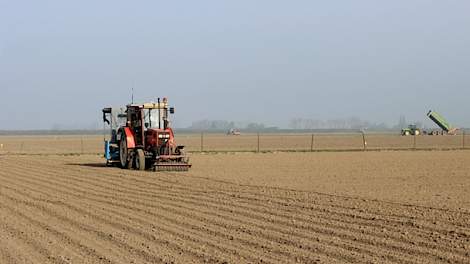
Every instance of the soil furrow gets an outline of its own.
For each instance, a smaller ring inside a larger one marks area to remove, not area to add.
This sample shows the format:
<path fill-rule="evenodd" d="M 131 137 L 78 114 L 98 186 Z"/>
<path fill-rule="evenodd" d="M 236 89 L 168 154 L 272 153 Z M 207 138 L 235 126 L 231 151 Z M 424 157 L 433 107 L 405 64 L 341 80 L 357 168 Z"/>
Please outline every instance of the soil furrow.
<path fill-rule="evenodd" d="M 396 251 L 401 252 L 408 250 L 410 250 L 406 248 L 413 245 L 409 245 L 398 247 L 396 245 L 390 246 L 389 244 L 385 244 L 381 242 L 374 241 L 372 242 L 369 240 L 359 239 L 353 235 L 354 236 L 344 236 L 339 236 L 342 238 L 346 238 L 351 241 L 362 242 L 362 243 L 376 246 L 378 245 L 384 248 L 388 248 L 393 247 Z M 330 224 L 326 227 L 329 228 L 334 228 L 331 230 L 340 229 L 344 230 L 346 231 L 352 227 L 347 227 L 333 226 Z M 409 253 L 408 254 L 412 256 L 418 254 L 422 256 L 426 256 L 424 255 L 427 254 L 419 251 L 414 250 Z M 440 258 L 443 253 L 444 252 L 436 252 L 438 253 L 434 253 L 434 257 L 439 258 Z M 323 234 L 326 235 L 335 235 L 337 234 L 325 233 Z M 311 231 L 318 232 L 319 229 L 312 229 L 314 230 L 309 230 Z M 365 233 L 366 230 L 363 229 L 361 233 Z M 402 241 L 396 240 L 397 241 L 394 241 L 398 243 Z M 281 223 L 289 225 L 288 221 L 287 223 Z M 428 247 L 424 248 L 428 250 Z M 428 255 L 430 253 L 428 252 L 427 252 Z M 389 239 L 389 237 L 386 238 Z"/>
<path fill-rule="evenodd" d="M 322 233 L 326 236 L 331 236 L 331 235 L 336 236 L 338 235 L 334 233 L 330 233 L 334 231 L 329 230 L 329 232 L 325 232 L 324 230 L 320 229 L 314 229 L 314 231 L 318 233 Z M 351 236 L 350 235 L 349 240 L 357 242 L 361 240 L 353 236 Z M 396 261 L 397 260 L 393 257 L 390 256 L 388 257 Z M 369 244 L 374 245 L 374 244 L 367 241 L 365 243 Z M 368 254 L 374 253 L 369 251 L 370 252 L 364 252 Z M 405 261 L 406 260 L 402 259 L 401 262 Z M 345 247 L 345 245 L 342 245 L 342 247 Z M 356 249 L 357 251 L 357 247 L 356 245 Z M 341 237 L 344 238 L 344 237 L 345 236 Z M 365 241 L 361 241 L 363 242 Z M 364 253 L 363 251 L 362 253 Z"/>
<path fill-rule="evenodd" d="M 348 197 L 318 193 L 313 193 L 297 192 L 292 190 L 288 190 L 276 188 L 268 188 L 267 192 L 265 187 L 261 187 L 241 185 L 235 185 L 237 193 L 238 198 L 242 198 L 239 193 L 244 193 L 252 195 L 249 199 L 255 200 L 260 199 L 261 203 L 264 203 L 268 201 L 272 203 L 277 201 L 275 200 L 280 198 L 280 205 L 288 204 L 291 207 L 300 207 L 301 210 L 311 205 L 311 201 L 320 202 L 328 199 L 315 199 L 311 198 L 309 202 L 303 202 L 296 198 L 293 203 L 289 204 L 288 199 L 284 196 L 277 196 L 272 194 L 278 191 L 291 193 L 299 193 L 303 196 L 313 196 L 331 197 L 344 200 L 354 200 L 365 201 L 361 198 Z M 194 185 L 181 184 L 181 182 L 162 179 L 162 177 L 152 177 L 152 181 L 145 181 L 143 177 L 136 178 L 135 175 L 127 174 L 125 178 L 118 176 L 121 181 L 129 180 L 134 184 L 141 183 L 147 186 L 154 186 L 156 181 L 158 181 L 166 183 L 174 189 L 179 185 L 181 189 L 187 192 L 199 192 Z M 204 193 L 217 193 L 224 194 L 228 196 L 233 195 L 233 192 L 227 194 L 221 190 L 221 186 L 217 186 L 217 188 L 212 188 L 205 186 L 206 190 L 203 190 Z M 357 206 L 354 208 L 342 206 L 336 200 L 335 203 L 330 202 L 326 203 L 327 207 L 338 207 L 342 209 L 348 209 L 358 213 Z M 428 220 L 418 216 L 408 217 L 404 215 L 395 215 L 396 216 L 402 218 L 408 218 L 412 220 Z M 225 181 L 214 181 L 216 182 L 220 182 L 226 185 L 230 185 L 233 190 L 233 183 Z M 375 215 L 387 217 L 393 217 L 394 215 L 381 215 L 377 212 L 371 212 Z M 254 192 L 248 192 L 245 190 L 239 188 L 240 186 L 246 188 L 254 189 Z M 103 174 L 109 177 L 117 177 L 107 171 Z M 404 207 L 410 207 L 408 206 L 392 203 L 392 205 Z M 380 206 L 389 206 L 387 203 L 381 202 Z M 178 173 L 178 177 L 188 177 Z M 269 200 L 263 200 L 259 197 L 265 197 Z M 450 224 L 455 227 L 455 220 Z M 445 210 L 445 214 L 449 214 L 449 210 Z M 270 191 L 270 195 L 263 194 Z M 202 178 L 208 181 L 212 179 Z M 440 222 L 445 222 L 442 218 Z M 370 203 L 377 201 L 368 201 Z M 458 214 L 462 214 L 462 212 L 458 212 Z"/>
<path fill-rule="evenodd" d="M 47 261 L 45 256 L 36 257 L 33 255 L 37 254 L 34 247 L 28 246 L 25 242 L 20 240 L 16 235 L 19 232 L 13 231 L 11 227 L 4 227 L 0 227 L 0 263 L 7 264 L 21 263 L 28 264 L 32 264 L 37 263 L 41 261 Z M 6 217 L 1 220 L 5 223 Z M 6 224 L 1 224 L 3 226 Z"/>
<path fill-rule="evenodd" d="M 78 253 L 73 248 L 87 249 L 80 244 L 73 241 L 68 237 L 50 226 L 28 216 L 24 213 L 19 211 L 18 206 L 12 207 L 4 203 L 4 201 L 0 201 L 1 208 L 8 212 L 9 218 L 16 219 L 10 222 L 21 227 L 1 226 L 16 238 L 20 239 L 33 250 L 27 252 L 33 252 L 33 255 L 38 256 L 33 259 L 39 263 L 46 263 L 50 262 L 55 263 L 65 263 L 67 258 L 66 256 L 58 256 L 51 250 L 53 249 L 57 252 L 72 253 Z M 95 254 L 93 250 L 86 249 L 86 255 L 92 258 L 92 262 L 86 261 L 88 263 L 115 263 L 101 256 Z M 45 234 L 40 237 L 32 236 L 38 231 L 31 231 L 37 228 Z M 52 239 L 54 240 L 58 248 L 51 248 L 50 245 L 44 245 L 48 240 L 50 244 Z M 66 249 L 65 245 L 71 245 L 72 249 L 68 246 Z M 2 198 L 5 198 L 4 193 L 2 193 Z M 46 238 L 47 236 L 47 240 L 38 240 Z M 80 254 L 72 254 L 76 256 Z"/>
<path fill-rule="evenodd" d="M 132 232 L 137 235 L 142 236 L 150 242 L 155 239 L 155 237 L 129 226 L 122 225 L 116 222 L 112 222 L 90 212 L 74 207 L 69 204 L 65 204 L 59 201 L 54 203 L 59 203 L 67 207 L 80 213 L 83 213 L 93 217 L 98 220 L 106 223 L 120 229 L 124 229 Z M 184 240 L 190 240 L 196 245 L 202 244 L 206 245 L 212 245 L 212 247 L 222 252 L 222 253 L 228 250 L 223 248 L 208 241 L 210 240 L 202 241 L 200 235 L 204 233 L 195 234 L 194 236 L 188 236 L 189 229 L 185 234 L 178 232 L 185 225 L 179 225 L 173 230 L 163 227 L 159 227 L 160 230 L 169 233 L 174 236 L 180 237 Z M 131 211 L 129 214 L 123 214 L 116 210 L 113 215 L 109 215 L 109 219 L 114 219 L 118 215 L 122 217 L 122 219 L 131 219 L 135 222 L 140 222 L 150 226 L 151 222 L 145 222 L 135 217 L 130 217 L 136 214 L 135 209 L 131 206 L 126 206 L 120 203 L 118 208 L 125 208 Z M 195 257 L 201 258 L 201 260 L 211 259 L 218 262 L 217 260 L 207 255 L 204 255 L 199 253 L 189 252 Z M 108 206 L 114 203 L 106 203 L 105 201 L 93 200 L 93 202 L 101 202 Z M 227 251 L 238 256 L 238 251 L 234 249 Z M 42 206 L 41 209 L 50 213 L 54 213 Z M 250 255 L 241 256 L 246 259 L 251 259 Z M 172 244 L 168 241 L 160 241 L 165 244 Z M 174 220 L 167 218 L 169 224 Z M 179 248 L 180 252 L 185 252 L 185 249 Z M 61 218 L 64 221 L 72 221 L 69 219 Z M 98 234 L 105 238 L 107 234 Z M 102 212 L 109 210 L 109 208 L 105 208 Z M 256 258 L 251 261 L 257 261 L 260 260 Z M 15 190 L 16 192 L 20 192 L 19 190 Z M 20 200 L 15 202 L 21 202 Z M 55 217 L 59 217 L 56 214 Z M 199 239 L 195 238 L 199 236 Z"/>
<path fill-rule="evenodd" d="M 452 152 L 460 161 L 448 159 L 448 153 L 390 153 L 325 154 L 207 155 L 197 156 L 194 170 L 183 173 L 155 173 L 105 168 L 98 156 L 1 156 L 0 161 L 0 212 L 6 224 L 2 230 L 0 219 L 0 243 L 6 237 L 11 237 L 0 251 L 0 261 L 10 262 L 14 259 L 28 260 L 47 257 L 46 262 L 54 263 L 85 262 L 96 263 L 109 261 L 117 263 L 191 262 L 232 263 L 256 262 L 281 263 L 301 262 L 344 263 L 469 263 L 470 247 L 469 196 L 463 187 L 470 183 L 463 173 L 470 168 L 463 160 L 470 161 L 463 153 Z M 440 162 L 438 166 L 422 166 L 419 157 L 428 164 Z M 15 245 L 25 248 L 28 255 L 15 250 Z M 96 255 L 89 255 L 87 249 L 95 250 Z M 453 176 L 448 179 L 442 178 L 448 173 Z"/>
<path fill-rule="evenodd" d="M 93 202 L 100 202 L 108 204 L 115 204 L 109 201 L 112 200 L 112 197 L 105 197 L 101 199 L 103 200 L 93 200 Z M 83 195 L 77 197 L 77 199 L 92 199 L 87 195 L 85 196 Z M 116 204 L 118 206 L 122 207 L 126 207 L 126 205 L 124 204 Z M 290 233 L 284 231 L 282 235 L 290 235 Z M 31 183 L 34 185 L 43 184 L 38 181 L 39 182 Z M 345 246 L 343 245 L 336 245 L 336 247 L 342 248 Z M 171 206 L 170 208 L 162 208 L 165 210 L 172 210 Z M 190 217 L 188 218 L 193 218 L 197 216 L 191 215 L 187 215 Z M 286 240 L 285 239 L 286 243 L 291 243 L 291 241 L 290 240 Z M 129 207 L 130 210 L 135 210 L 135 208 L 133 207 Z M 32 179 L 26 179 L 22 182 L 26 182 L 30 180 Z M 164 215 L 160 215 L 157 217 L 165 217 Z M 275 241 L 270 237 L 267 239 Z M 203 218 L 202 221 L 206 221 L 208 220 Z M 345 257 L 340 256 L 339 257 L 343 259 Z M 81 189 L 80 191 L 79 189 L 79 193 L 82 193 Z M 175 220 L 169 219 L 167 220 L 171 221 Z M 309 236 L 305 238 L 309 239 Z M 294 247 L 298 247 L 296 244 Z M 42 180 L 43 182 L 47 180 Z M 69 187 L 69 191 L 71 190 Z M 65 185 L 64 188 L 66 187 Z M 51 188 L 53 187 L 48 187 Z M 187 211 L 189 210 L 184 210 Z M 335 251 L 330 251 L 333 252 Z"/>
<path fill-rule="evenodd" d="M 339 218 L 341 219 L 345 217 L 361 218 L 365 220 L 370 220 L 371 215 L 378 216 L 374 221 L 380 221 L 380 219 L 386 219 L 392 217 L 399 217 L 400 220 L 389 219 L 389 221 L 402 225 L 405 222 L 410 221 L 422 220 L 424 218 L 416 217 L 407 217 L 404 215 L 399 215 L 381 214 L 376 211 L 366 214 L 361 213 L 357 208 L 352 208 L 344 206 L 340 206 L 336 200 L 335 203 L 331 203 L 327 204 L 327 207 L 337 207 L 343 209 L 347 209 L 347 211 L 352 211 L 352 213 L 336 212 L 329 209 L 328 213 L 337 213 Z M 288 205 L 283 207 L 291 209 L 296 208 L 302 210 L 306 208 L 311 208 L 312 204 L 311 203 L 307 203 L 297 200 L 293 202 L 286 201 L 286 197 L 281 197 L 282 201 L 277 201 L 275 195 L 267 196 L 263 194 L 266 188 L 262 188 L 261 191 L 257 191 L 253 193 L 250 192 L 251 197 L 246 197 L 240 196 L 240 193 L 247 193 L 239 189 L 237 191 L 236 198 L 248 199 L 252 201 L 257 201 L 262 205 L 266 204 L 267 202 L 281 205 L 280 209 L 282 210 L 282 205 Z M 233 198 L 234 193 L 226 193 L 217 189 L 212 189 L 208 186 L 206 190 L 200 191 L 193 186 L 178 187 L 179 183 L 175 183 L 175 181 L 164 180 L 160 177 L 158 178 L 152 177 L 153 182 L 144 181 L 140 178 L 131 177 L 128 181 L 133 181 L 134 184 L 139 183 L 149 186 L 163 187 L 162 185 L 158 185 L 153 181 L 159 181 L 169 183 L 172 190 L 180 188 L 186 193 L 201 193 L 204 195 L 212 194 L 216 193 L 225 195 L 229 198 Z M 433 220 L 428 220 L 420 223 L 421 227 L 420 230 L 426 229 L 431 232 L 437 232 L 441 235 L 446 235 L 450 232 L 455 232 L 452 228 L 459 227 L 459 223 L 454 221 L 451 223 L 449 228 L 443 230 L 439 230 L 434 227 Z M 268 200 L 263 200 L 258 197 L 268 197 Z M 441 224 L 448 222 L 442 219 L 440 219 Z M 108 173 L 104 174 L 107 176 L 116 177 Z M 321 201 L 326 199 L 315 199 L 316 202 Z M 348 198 L 340 197 L 346 199 L 356 199 L 354 198 Z M 332 195 L 322 195 L 329 197 Z M 465 228 L 462 224 L 460 227 Z M 384 206 L 383 202 L 380 206 Z M 466 221 L 462 221 L 462 223 L 466 223 Z M 357 199 L 362 201 L 364 199 Z"/>

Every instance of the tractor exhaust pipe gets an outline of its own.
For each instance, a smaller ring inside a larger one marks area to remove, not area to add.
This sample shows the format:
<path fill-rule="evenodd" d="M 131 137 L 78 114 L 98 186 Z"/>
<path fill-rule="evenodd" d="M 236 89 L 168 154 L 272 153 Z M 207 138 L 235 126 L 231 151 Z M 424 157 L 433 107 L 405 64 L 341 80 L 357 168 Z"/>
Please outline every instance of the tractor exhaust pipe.
<path fill-rule="evenodd" d="M 160 102 L 160 98 L 157 99 L 158 107 L 158 124 L 160 130 L 161 128 L 161 113 Z"/>

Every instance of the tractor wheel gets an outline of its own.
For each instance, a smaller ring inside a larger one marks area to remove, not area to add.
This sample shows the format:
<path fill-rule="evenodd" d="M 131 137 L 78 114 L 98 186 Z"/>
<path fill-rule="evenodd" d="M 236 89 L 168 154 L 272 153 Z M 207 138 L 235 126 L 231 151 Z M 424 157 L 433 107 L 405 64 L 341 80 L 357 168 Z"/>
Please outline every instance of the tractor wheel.
<path fill-rule="evenodd" d="M 410 134 L 410 132 L 409 131 L 405 131 L 404 135 L 405 133 L 405 136 L 409 136 Z"/>
<path fill-rule="evenodd" d="M 135 168 L 142 171 L 146 169 L 146 163 L 145 154 L 143 150 L 142 149 L 138 149 L 136 150 L 135 163 Z"/>
<path fill-rule="evenodd" d="M 126 169 L 130 169 L 132 165 L 128 158 L 129 154 L 127 146 L 127 142 L 125 134 L 123 134 L 120 141 L 119 146 L 120 162 L 121 168 Z"/>

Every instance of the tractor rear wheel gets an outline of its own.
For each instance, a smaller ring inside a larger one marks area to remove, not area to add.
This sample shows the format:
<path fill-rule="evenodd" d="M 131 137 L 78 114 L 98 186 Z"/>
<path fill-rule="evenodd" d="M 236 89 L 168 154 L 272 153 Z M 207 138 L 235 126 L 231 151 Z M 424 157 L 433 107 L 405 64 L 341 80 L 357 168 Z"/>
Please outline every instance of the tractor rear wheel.
<path fill-rule="evenodd" d="M 123 134 L 119 143 L 119 148 L 120 162 L 121 168 L 126 169 L 130 169 L 132 164 L 133 163 L 129 162 L 128 156 L 129 156 L 127 145 L 127 140 L 125 134 Z"/>
<path fill-rule="evenodd" d="M 141 170 L 141 171 L 145 170 L 146 166 L 145 154 L 143 150 L 142 149 L 138 149 L 136 150 L 135 161 L 135 166 L 137 170 Z"/>

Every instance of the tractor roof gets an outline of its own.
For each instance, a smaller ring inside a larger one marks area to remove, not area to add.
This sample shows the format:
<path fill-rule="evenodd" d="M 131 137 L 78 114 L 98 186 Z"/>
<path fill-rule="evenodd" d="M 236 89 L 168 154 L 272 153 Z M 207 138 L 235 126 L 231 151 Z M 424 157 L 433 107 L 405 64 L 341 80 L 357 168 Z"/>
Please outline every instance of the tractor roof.
<path fill-rule="evenodd" d="M 131 104 L 126 107 L 130 108 L 129 107 L 145 109 L 161 109 L 168 108 L 168 103 L 161 102 L 159 103 L 149 102 L 151 103 L 137 104 Z"/>

